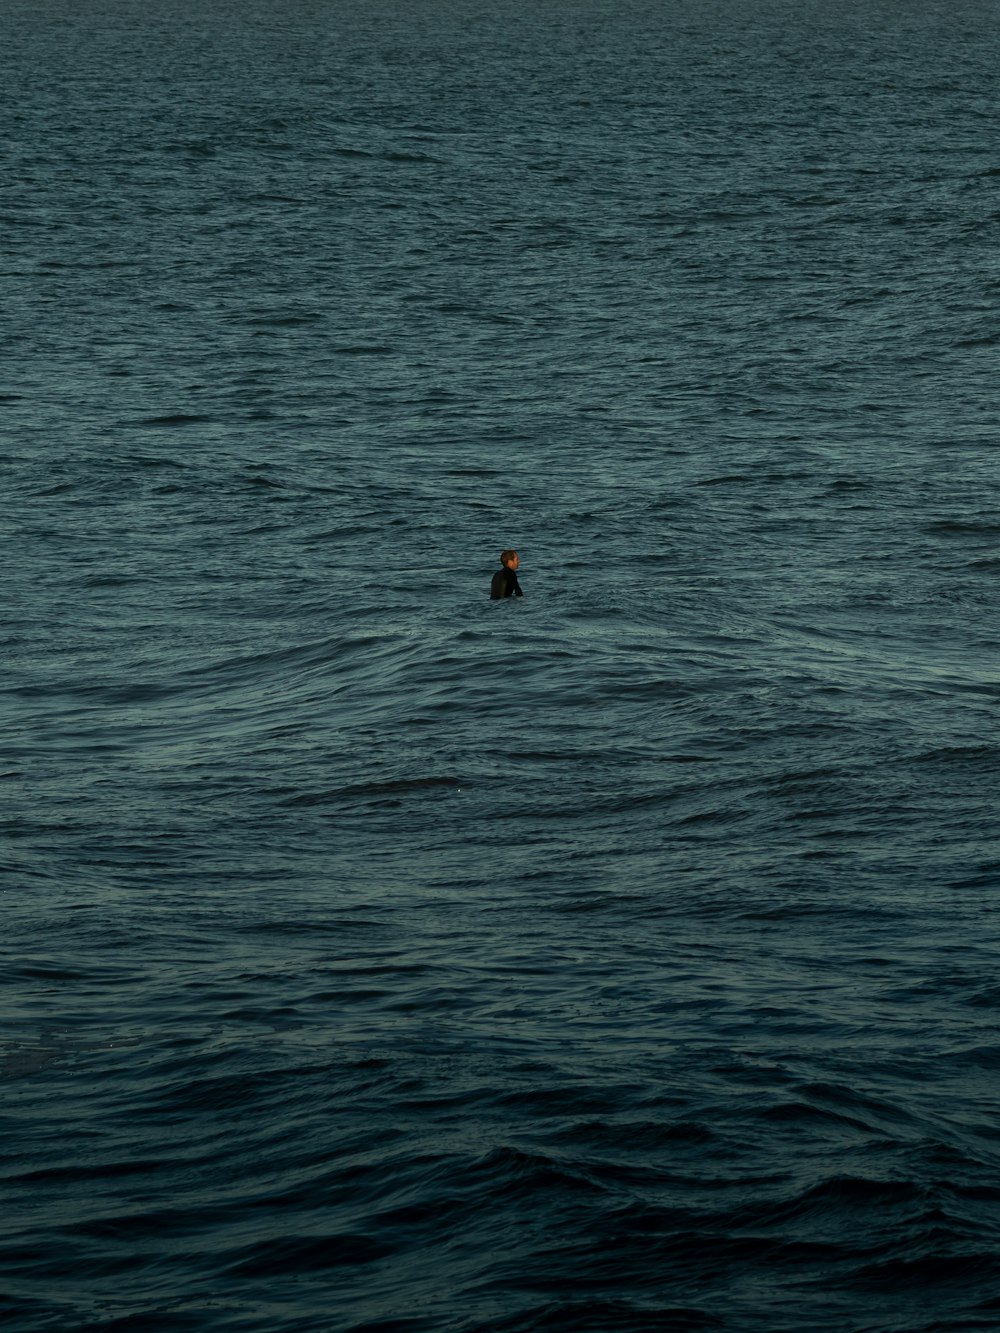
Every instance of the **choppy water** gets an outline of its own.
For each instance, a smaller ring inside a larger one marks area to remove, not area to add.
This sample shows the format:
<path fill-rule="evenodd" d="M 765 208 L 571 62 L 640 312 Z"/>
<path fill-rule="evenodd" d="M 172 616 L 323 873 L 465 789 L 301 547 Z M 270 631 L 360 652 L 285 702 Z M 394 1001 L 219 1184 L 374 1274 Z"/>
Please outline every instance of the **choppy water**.
<path fill-rule="evenodd" d="M 990 3 L 450 3 L 25 3 L 5 7 L 0 238 L 4 581 L 0 1305 L 11 1331 L 530 1333 L 709 1329 L 740 1333 L 939 1333 L 1000 1327 L 998 696 L 999 10 Z M 524 601 L 490 604 L 488 583 L 502 545 L 520 548 Z"/>

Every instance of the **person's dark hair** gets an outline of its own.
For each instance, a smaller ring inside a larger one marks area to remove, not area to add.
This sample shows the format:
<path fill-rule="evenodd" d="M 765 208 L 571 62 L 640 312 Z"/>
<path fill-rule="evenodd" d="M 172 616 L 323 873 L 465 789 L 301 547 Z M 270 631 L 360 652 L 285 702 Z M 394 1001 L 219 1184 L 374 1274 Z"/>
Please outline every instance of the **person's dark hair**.
<path fill-rule="evenodd" d="M 501 551 L 500 558 L 500 562 L 502 566 L 506 567 L 507 563 L 515 557 L 517 553 L 514 549 Z"/>

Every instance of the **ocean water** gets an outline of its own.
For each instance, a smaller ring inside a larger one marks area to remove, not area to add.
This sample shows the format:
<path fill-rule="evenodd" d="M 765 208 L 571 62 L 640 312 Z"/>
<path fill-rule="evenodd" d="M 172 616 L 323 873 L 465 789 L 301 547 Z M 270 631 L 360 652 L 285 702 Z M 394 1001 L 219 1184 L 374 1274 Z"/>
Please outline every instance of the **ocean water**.
<path fill-rule="evenodd" d="M 1000 9 L 985 0 L 614 0 L 283 0 L 8 0 L 3 13 L 0 232 L 0 472 L 5 544 L 0 772 L 0 1312 L 10 1333 L 644 1333 L 952 1333 L 1000 1328 L 1000 886 L 998 718 Z M 488 601 L 499 550 L 519 548 L 523 600 Z"/>

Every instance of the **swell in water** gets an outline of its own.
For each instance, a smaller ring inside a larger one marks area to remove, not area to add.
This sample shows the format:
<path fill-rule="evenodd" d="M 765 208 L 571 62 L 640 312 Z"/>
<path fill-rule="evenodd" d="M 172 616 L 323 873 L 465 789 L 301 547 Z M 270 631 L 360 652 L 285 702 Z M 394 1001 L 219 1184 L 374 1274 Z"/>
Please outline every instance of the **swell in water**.
<path fill-rule="evenodd" d="M 0 451 L 7 534 L 0 818 L 3 917 L 0 1309 L 15 1332 L 584 1333 L 662 1328 L 754 1333 L 944 1333 L 997 1327 L 997 706 L 994 236 L 997 20 L 991 8 L 674 4 L 348 6 L 103 3 L 85 14 L 56 2 L 12 7 L 2 54 L 10 185 L 0 210 L 4 310 Z M 492 605 L 487 594 L 498 551 L 518 547 L 525 599 Z"/>

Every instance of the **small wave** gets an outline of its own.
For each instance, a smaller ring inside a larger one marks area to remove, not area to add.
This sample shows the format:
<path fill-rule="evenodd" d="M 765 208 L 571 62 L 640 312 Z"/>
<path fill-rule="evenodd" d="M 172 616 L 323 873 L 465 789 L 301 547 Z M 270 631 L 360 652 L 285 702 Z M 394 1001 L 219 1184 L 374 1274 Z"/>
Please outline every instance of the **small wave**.
<path fill-rule="evenodd" d="M 285 483 L 275 478 L 269 477 L 259 473 L 254 473 L 244 476 L 241 480 L 245 485 L 257 488 L 272 489 L 284 489 Z"/>
<path fill-rule="evenodd" d="M 289 1275 L 313 1273 L 329 1269 L 366 1266 L 389 1257 L 393 1254 L 391 1245 L 366 1234 L 355 1233 L 326 1236 L 285 1236 L 278 1239 L 256 1243 L 229 1257 L 222 1256 L 223 1267 L 230 1275 L 240 1277 L 277 1276 L 287 1279 Z"/>
<path fill-rule="evenodd" d="M 173 154 L 182 154 L 197 158 L 214 158 L 217 154 L 218 150 L 215 144 L 207 140 L 194 140 L 185 142 L 175 142 L 164 145 L 164 151 Z"/>
<path fill-rule="evenodd" d="M 706 1124 L 688 1120 L 665 1122 L 650 1120 L 599 1120 L 582 1121 L 559 1132 L 559 1143 L 563 1145 L 576 1144 L 588 1149 L 632 1155 L 656 1151 L 668 1145 L 708 1146 L 717 1141 L 718 1135 Z"/>
<path fill-rule="evenodd" d="M 1000 339 L 1000 332 L 968 337 L 956 340 L 954 346 L 958 348 L 970 348 L 990 346 L 995 346 Z"/>
<path fill-rule="evenodd" d="M 384 160 L 395 163 L 440 164 L 442 159 L 430 154 L 413 151 L 399 150 L 391 150 L 383 155 Z"/>
<path fill-rule="evenodd" d="M 33 493 L 40 498 L 50 498 L 62 495 L 75 493 L 78 489 L 77 485 L 67 482 L 60 482 L 39 488 Z"/>
<path fill-rule="evenodd" d="M 172 685 L 151 682 L 122 684 L 118 682 L 103 684 L 82 683 L 77 685 L 66 681 L 55 684 L 26 685 L 12 688 L 8 692 L 16 697 L 31 699 L 72 698 L 89 701 L 102 705 L 143 703 L 162 700 L 170 697 L 176 691 Z M 113 580 L 108 586 L 119 586 Z"/>
<path fill-rule="evenodd" d="M 701 487 L 711 487 L 729 485 L 744 485 L 756 479 L 750 477 L 746 474 L 740 473 L 732 473 L 715 476 L 698 480 L 696 484 Z"/>
<path fill-rule="evenodd" d="M 949 881 L 952 888 L 972 888 L 976 889 L 1000 887 L 1000 862 L 986 863 L 973 874 L 957 877 Z"/>
<path fill-rule="evenodd" d="M 136 454 L 130 454 L 125 461 L 138 468 L 156 470 L 166 469 L 183 471 L 187 470 L 188 464 L 177 458 Z"/>
<path fill-rule="evenodd" d="M 176 413 L 150 417 L 143 419 L 136 424 L 142 426 L 160 428 L 168 428 L 206 423 L 212 420 L 209 416 L 197 414 Z"/>
<path fill-rule="evenodd" d="M 821 1108 L 804 1101 L 789 1101 L 765 1108 L 759 1112 L 759 1118 L 771 1122 L 803 1125 L 815 1121 L 817 1125 L 825 1123 L 831 1126 L 840 1125 L 863 1130 L 870 1130 L 870 1125 L 864 1119 L 837 1111 Z"/>
<path fill-rule="evenodd" d="M 339 937 L 347 933 L 366 932 L 382 928 L 378 921 L 359 917 L 339 917 L 333 918 L 326 917 L 303 919 L 270 918 L 249 923 L 242 928 L 243 933 L 254 935 L 258 934 L 271 935 L 288 935 L 294 937 L 302 937 L 313 934 L 328 934 Z"/>
<path fill-rule="evenodd" d="M 945 1285 L 964 1290 L 970 1285 L 981 1287 L 1000 1278 L 1000 1259 L 995 1252 L 977 1250 L 951 1255 L 931 1253 L 911 1258 L 894 1258 L 865 1265 L 851 1276 L 851 1283 L 864 1286 L 870 1285 L 882 1293 L 892 1290 L 929 1292 L 933 1288 Z M 955 1327 L 976 1328 L 977 1324 L 964 1322 L 960 1325 L 933 1325 L 943 1331 Z M 995 1327 L 979 1324 L 980 1328 Z"/>
<path fill-rule="evenodd" d="M 442 788 L 461 789 L 463 780 L 447 776 L 441 776 L 354 784 L 321 792 L 300 794 L 283 801 L 286 806 L 311 806 L 329 803 L 344 799 L 394 797 L 404 794 Z"/>
<path fill-rule="evenodd" d="M 512 1196 L 535 1198 L 539 1191 L 565 1191 L 603 1196 L 608 1192 L 599 1184 L 590 1178 L 583 1164 L 572 1165 L 541 1153 L 531 1153 L 514 1147 L 506 1146 L 491 1151 L 466 1168 L 467 1178 L 480 1189 L 488 1189 L 490 1198 L 510 1200 Z"/>
<path fill-rule="evenodd" d="M 1000 984 L 991 982 L 983 985 L 964 998 L 963 1003 L 973 1008 L 997 1009 L 1000 1005 Z M 1000 879 L 1000 866 L 994 874 L 994 882 Z"/>
<path fill-rule="evenodd" d="M 874 1205 L 884 1206 L 924 1204 L 927 1197 L 926 1188 L 912 1181 L 869 1178 L 858 1176 L 836 1176 L 809 1188 L 795 1198 L 781 1205 L 776 1216 L 797 1216 L 804 1212 L 821 1211 L 846 1207 L 866 1209 Z"/>
<path fill-rule="evenodd" d="M 981 744 L 980 745 L 946 746 L 923 752 L 915 756 L 914 762 L 921 763 L 983 767 L 993 770 L 997 764 L 998 752 L 996 746 Z"/>
<path fill-rule="evenodd" d="M 984 536 L 991 537 L 1000 535 L 1000 524 L 987 520 L 972 520 L 946 519 L 932 523 L 925 528 L 926 532 L 933 535 L 961 537 L 966 536 Z"/>
<path fill-rule="evenodd" d="M 532 1306 L 514 1315 L 477 1322 L 466 1327 L 463 1333 L 703 1333 L 727 1327 L 727 1320 L 692 1306 L 668 1306 L 636 1301 L 589 1299 L 577 1298 Z M 362 1333 L 359 1328 L 350 1333 Z"/>
<path fill-rule="evenodd" d="M 255 316 L 245 322 L 251 327 L 275 327 L 279 328 L 290 327 L 309 326 L 322 322 L 325 316 L 320 312 L 294 312 L 290 313 L 278 313 Z"/>

